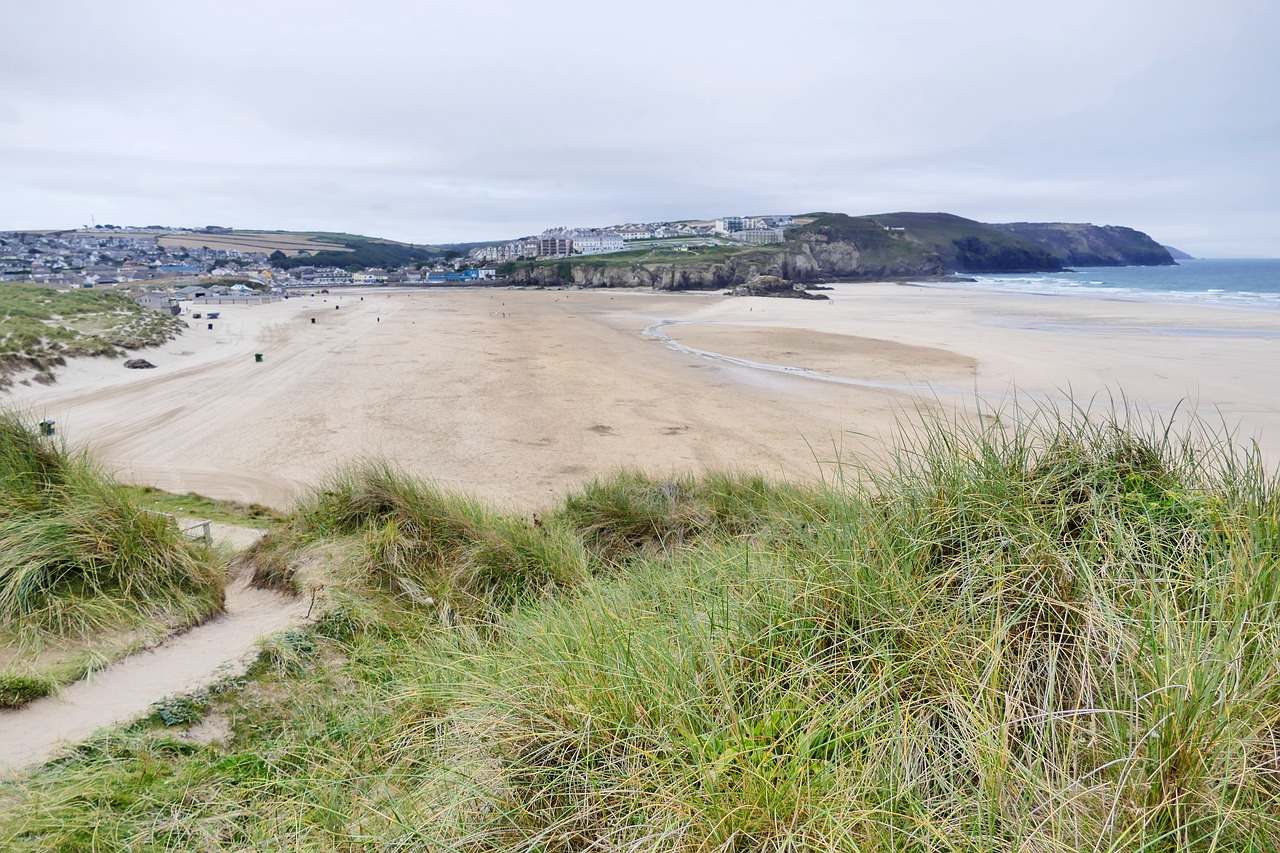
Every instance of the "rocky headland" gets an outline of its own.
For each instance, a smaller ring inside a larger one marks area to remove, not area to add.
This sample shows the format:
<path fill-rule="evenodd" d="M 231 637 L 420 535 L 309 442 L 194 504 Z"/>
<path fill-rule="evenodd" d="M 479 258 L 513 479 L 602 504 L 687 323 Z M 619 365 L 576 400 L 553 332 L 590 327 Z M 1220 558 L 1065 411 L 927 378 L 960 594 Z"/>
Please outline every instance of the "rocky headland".
<path fill-rule="evenodd" d="M 736 294 L 804 296 L 806 286 L 830 281 L 919 279 L 959 273 L 1001 273 L 1059 271 L 1070 265 L 1159 265 L 1175 263 L 1166 250 L 1144 233 L 1125 227 L 1059 223 L 986 224 L 945 213 L 896 213 L 862 217 L 833 213 L 816 213 L 796 218 L 797 226 L 787 230 L 785 243 L 763 246 L 744 246 L 739 250 L 651 263 L 633 254 L 517 264 L 504 271 L 513 285 L 546 287 L 573 286 L 588 288 L 639 287 L 660 290 L 726 290 Z"/>
<path fill-rule="evenodd" d="M 1176 261 L 1169 250 L 1144 233 L 1128 227 L 1069 223 L 1038 223 L 1019 222 L 993 225 L 998 230 L 1043 247 L 1065 266 L 1151 266 L 1174 265 Z"/>

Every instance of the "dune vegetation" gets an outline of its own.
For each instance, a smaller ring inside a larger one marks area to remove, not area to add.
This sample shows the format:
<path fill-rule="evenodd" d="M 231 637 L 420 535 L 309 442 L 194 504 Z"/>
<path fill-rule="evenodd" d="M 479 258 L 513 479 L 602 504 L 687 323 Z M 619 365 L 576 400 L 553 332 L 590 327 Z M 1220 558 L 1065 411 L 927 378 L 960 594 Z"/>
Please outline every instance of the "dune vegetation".
<path fill-rule="evenodd" d="M 49 383 L 55 381 L 53 369 L 64 364 L 68 358 L 95 356 L 119 357 L 125 350 L 160 345 L 174 338 L 186 327 L 183 321 L 162 312 L 140 306 L 122 293 L 90 290 L 60 291 L 40 285 L 0 282 L 0 388 L 8 387 L 15 376 L 29 371 L 36 382 Z"/>
<path fill-rule="evenodd" d="M 184 539 L 171 516 L 148 511 L 131 490 L 106 475 L 84 455 L 68 451 L 54 436 L 41 435 L 32 419 L 8 411 L 0 414 L 0 649 L 0 707 L 15 706 L 45 694 L 141 644 L 179 628 L 198 623 L 222 607 L 223 568 L 208 549 Z"/>
<path fill-rule="evenodd" d="M 334 474 L 248 554 L 262 583 L 294 586 L 315 600 L 313 623 L 270 640 L 251 673 L 124 730 L 95 738 L 0 792 L 0 846 L 7 850 L 904 851 L 1260 851 L 1280 848 L 1280 504 L 1275 481 L 1256 454 L 1233 449 L 1225 437 L 1079 413 L 990 419 L 981 428 L 934 421 L 909 432 L 890 465 L 872 470 L 835 469 L 825 487 L 770 483 L 756 476 L 652 477 L 629 471 L 590 484 L 538 517 L 516 517 L 440 491 L 380 461 L 360 463 Z M 197 719 L 220 720 L 229 733 L 220 743 L 193 743 L 183 727 Z"/>

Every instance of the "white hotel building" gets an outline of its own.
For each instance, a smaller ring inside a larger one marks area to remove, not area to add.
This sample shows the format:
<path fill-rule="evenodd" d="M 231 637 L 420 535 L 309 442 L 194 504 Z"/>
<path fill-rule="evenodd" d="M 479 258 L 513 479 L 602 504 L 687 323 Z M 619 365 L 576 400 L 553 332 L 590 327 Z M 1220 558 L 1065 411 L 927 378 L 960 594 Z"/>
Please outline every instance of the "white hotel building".
<path fill-rule="evenodd" d="M 574 234 L 572 245 L 574 254 L 589 255 L 624 251 L 625 247 L 623 237 L 614 233 L 600 233 L 596 234 Z"/>

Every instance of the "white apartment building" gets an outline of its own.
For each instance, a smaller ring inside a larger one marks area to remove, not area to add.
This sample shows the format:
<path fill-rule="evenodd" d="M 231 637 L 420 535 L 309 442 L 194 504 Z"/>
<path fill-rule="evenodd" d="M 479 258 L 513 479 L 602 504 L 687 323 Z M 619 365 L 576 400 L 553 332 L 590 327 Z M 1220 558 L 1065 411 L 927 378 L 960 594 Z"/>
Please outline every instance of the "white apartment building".
<path fill-rule="evenodd" d="M 714 233 L 725 236 L 744 230 L 747 227 L 743 217 L 735 216 L 729 216 L 715 220 Z"/>
<path fill-rule="evenodd" d="M 589 255 L 624 251 L 625 247 L 623 237 L 615 233 L 599 233 L 599 234 L 574 235 L 572 242 L 574 254 Z"/>

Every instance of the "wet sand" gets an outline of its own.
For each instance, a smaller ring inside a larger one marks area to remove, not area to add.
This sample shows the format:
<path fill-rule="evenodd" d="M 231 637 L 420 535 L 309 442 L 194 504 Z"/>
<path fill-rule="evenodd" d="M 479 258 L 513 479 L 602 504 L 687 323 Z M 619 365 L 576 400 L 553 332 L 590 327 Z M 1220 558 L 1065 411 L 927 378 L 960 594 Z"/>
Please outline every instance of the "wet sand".
<path fill-rule="evenodd" d="M 296 298 L 267 306 L 224 306 L 211 331 L 201 319 L 177 342 L 143 353 L 158 369 L 133 371 L 105 359 L 71 365 L 53 387 L 19 386 L 5 396 L 34 415 L 55 420 L 67 442 L 89 448 L 117 475 L 164 488 L 282 506 L 337 466 L 363 456 L 384 456 L 421 476 L 502 505 L 536 509 L 597 474 L 632 465 L 657 473 L 733 468 L 791 477 L 820 477 L 824 462 L 880 454 L 897 421 L 922 409 L 971 412 L 1018 397 L 1025 402 L 1122 398 L 1165 415 L 1191 408 L 1238 428 L 1238 438 L 1257 440 L 1273 462 L 1280 456 L 1280 380 L 1271 369 L 1280 344 L 1280 313 L 880 284 L 836 285 L 828 302 L 625 291 L 372 290 Z"/>

